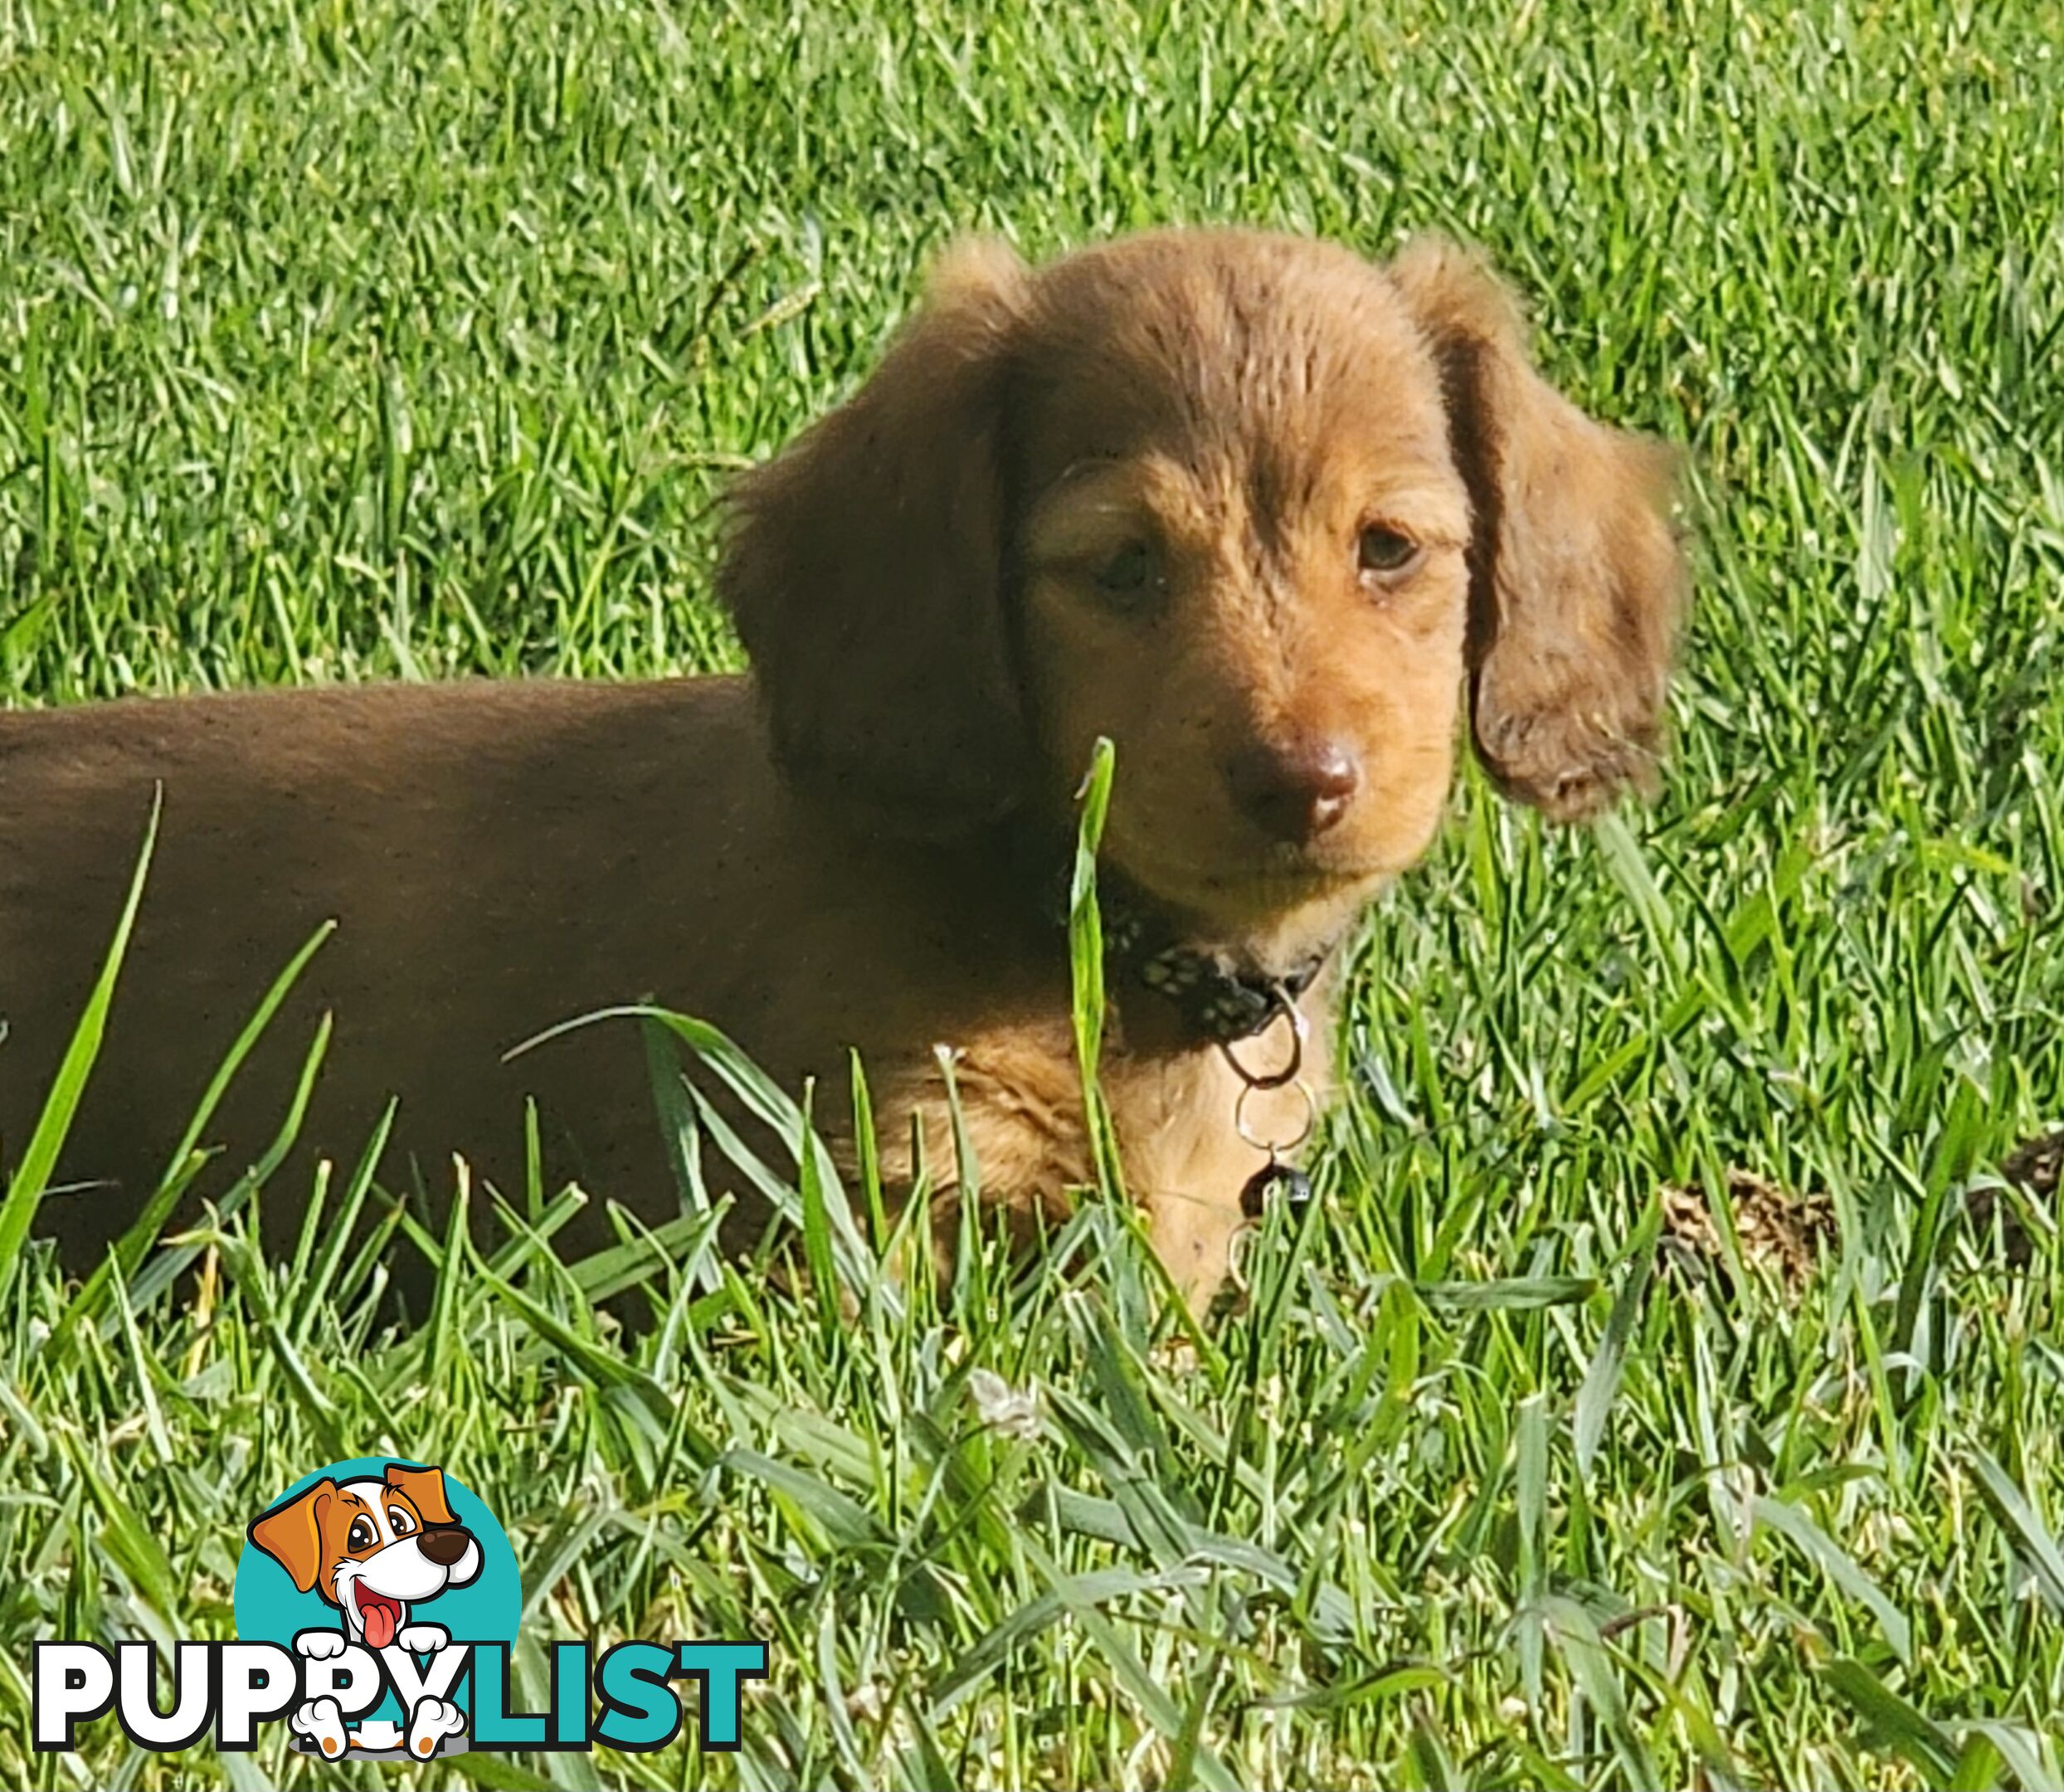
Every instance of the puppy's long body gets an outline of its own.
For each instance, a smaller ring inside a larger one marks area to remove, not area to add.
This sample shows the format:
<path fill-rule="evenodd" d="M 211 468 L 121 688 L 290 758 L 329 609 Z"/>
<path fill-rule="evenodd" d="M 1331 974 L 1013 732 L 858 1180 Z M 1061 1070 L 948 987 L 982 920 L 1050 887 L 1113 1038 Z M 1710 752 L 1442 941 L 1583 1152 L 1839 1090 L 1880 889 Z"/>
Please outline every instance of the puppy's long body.
<path fill-rule="evenodd" d="M 1002 852 L 879 837 L 781 777 L 747 679 L 485 682 L 241 694 L 0 716 L 0 963 L 10 1036 L 0 1048 L 0 1136 L 18 1149 L 93 985 L 122 907 L 157 785 L 165 787 L 159 840 L 105 1046 L 48 1211 L 72 1261 L 92 1263 L 158 1183 L 212 1077 L 275 976 L 321 921 L 336 921 L 211 1131 L 241 1171 L 285 1121 L 304 1045 L 325 1013 L 333 1030 L 285 1193 L 318 1156 L 353 1163 L 392 1096 L 402 1096 L 383 1181 L 448 1191 L 453 1154 L 512 1195 L 525 1174 L 524 1098 L 539 1102 L 547 1171 L 663 1220 L 674 1199 L 640 1035 L 621 1019 L 567 1035 L 505 1063 L 512 1049 L 556 1024 L 611 1005 L 655 1000 L 731 1031 L 787 1087 L 820 1076 L 831 1132 L 846 1105 L 846 1051 L 862 1053 L 890 1163 L 904 1168 L 911 1112 L 927 1107 L 932 1163 L 951 1171 L 935 1045 L 953 1044 L 978 1162 L 999 1190 L 1052 1206 L 1091 1175 L 1071 1048 L 1066 947 Z M 1108 1079 L 1142 1190 L 1161 1187 L 1161 1245 L 1172 1260 L 1211 1263 L 1238 1211 L 1222 1195 L 1255 1166 L 1231 1128 L 1232 1074 L 1214 1054 L 1149 1028 L 1142 1047 L 1114 1053 Z M 270 1219 L 283 1236 L 299 1216 L 275 1192 Z M 595 1213 L 573 1241 L 602 1241 Z"/>
<path fill-rule="evenodd" d="M 509 1191 L 523 1173 L 523 1095 L 538 1098 L 548 1171 L 661 1220 L 674 1205 L 637 1030 L 605 1023 L 504 1063 L 510 1047 L 572 1015 L 645 998 L 713 1020 L 784 1083 L 825 1079 L 817 1112 L 838 1132 L 849 1049 L 865 1060 L 893 1179 L 917 1115 L 934 1171 L 952 1176 L 936 1046 L 952 1046 L 985 1195 L 1019 1215 L 1058 1210 L 1091 1173 L 1069 1016 L 1068 955 L 1038 868 L 1064 869 L 1075 789 L 1099 734 L 1119 751 L 1106 856 L 1163 938 L 1242 991 L 1302 981 L 1375 890 L 1425 849 L 1446 799 L 1462 708 L 1500 786 L 1564 817 L 1585 813 L 1643 770 L 1656 736 L 1681 577 L 1658 453 L 1582 416 L 1532 372 L 1514 311 L 1487 275 L 1443 244 L 1423 245 L 1386 268 L 1298 239 L 1209 231 L 1135 237 L 1033 271 L 988 244 L 958 251 L 874 379 L 738 489 L 719 586 L 754 660 L 754 677 L 615 685 L 537 682 L 375 688 L 141 701 L 0 718 L 0 1140 L 18 1152 L 119 913 L 154 786 L 165 791 L 158 852 L 99 1066 L 46 1213 L 81 1267 L 119 1233 L 160 1176 L 209 1077 L 273 976 L 322 920 L 338 923 L 279 1023 L 290 1036 L 335 1017 L 301 1152 L 353 1160 L 391 1094 L 402 1104 L 382 1181 L 448 1188 L 452 1152 Z M 1219 1020 L 1121 959 L 1106 1083 L 1129 1176 L 1171 1271 L 1200 1293 L 1218 1280 L 1258 1151 L 1240 1139 Z M 259 1155 L 287 1108 L 296 1056 L 275 1040 L 249 1065 L 205 1142 L 225 1147 L 225 1176 Z M 273 1190 L 267 1217 L 286 1230 L 303 1174 Z M 1303 999 L 1322 1024 L 1324 977 Z"/>
<path fill-rule="evenodd" d="M 892 1157 L 920 1093 L 937 1092 L 937 1042 L 959 1046 L 982 1164 L 1006 1186 L 1060 1192 L 1088 1174 L 1069 1040 L 1066 951 L 999 855 L 879 837 L 778 775 L 748 680 L 713 678 L 632 684 L 485 681 L 241 694 L 0 716 L 0 987 L 10 1032 L 0 1051 L 0 1137 L 18 1151 L 89 994 L 119 914 L 158 783 L 165 787 L 160 835 L 109 1032 L 59 1180 L 80 1186 L 48 1205 L 55 1230 L 83 1264 L 119 1234 L 163 1173 L 212 1075 L 275 976 L 320 922 L 336 921 L 208 1137 L 227 1142 L 241 1170 L 285 1120 L 304 1046 L 326 1012 L 333 1030 L 297 1160 L 356 1161 L 392 1095 L 402 1095 L 385 1181 L 448 1190 L 455 1152 L 509 1193 L 522 1186 L 526 1095 L 538 1099 L 548 1171 L 662 1219 L 674 1197 L 640 1036 L 622 1020 L 567 1035 L 505 1063 L 505 1054 L 553 1025 L 611 1005 L 654 999 L 732 1031 L 784 1083 L 825 1077 L 824 1111 L 840 1111 L 847 1049 L 863 1053 Z M 1140 1129 L 1160 1157 L 1225 1149 L 1230 1108 L 1184 1101 L 1183 1084 L 1214 1074 L 1204 1054 L 1176 1049 L 1118 1079 L 1153 1106 L 1207 1124 Z"/>

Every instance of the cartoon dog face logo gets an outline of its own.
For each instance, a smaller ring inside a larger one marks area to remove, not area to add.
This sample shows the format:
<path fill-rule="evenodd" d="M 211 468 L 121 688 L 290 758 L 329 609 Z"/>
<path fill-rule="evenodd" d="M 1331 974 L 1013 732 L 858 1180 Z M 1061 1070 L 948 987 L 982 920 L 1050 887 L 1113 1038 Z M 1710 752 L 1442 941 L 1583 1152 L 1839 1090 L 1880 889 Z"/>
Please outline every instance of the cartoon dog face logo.
<path fill-rule="evenodd" d="M 411 1629 L 411 1610 L 452 1586 L 465 1585 L 480 1573 L 482 1557 L 477 1541 L 455 1517 L 446 1500 L 441 1470 L 389 1463 L 379 1479 L 320 1480 L 291 1500 L 261 1515 L 249 1528 L 251 1541 L 283 1566 L 300 1592 L 315 1590 L 324 1601 L 339 1609 L 346 1639 L 383 1650 Z"/>

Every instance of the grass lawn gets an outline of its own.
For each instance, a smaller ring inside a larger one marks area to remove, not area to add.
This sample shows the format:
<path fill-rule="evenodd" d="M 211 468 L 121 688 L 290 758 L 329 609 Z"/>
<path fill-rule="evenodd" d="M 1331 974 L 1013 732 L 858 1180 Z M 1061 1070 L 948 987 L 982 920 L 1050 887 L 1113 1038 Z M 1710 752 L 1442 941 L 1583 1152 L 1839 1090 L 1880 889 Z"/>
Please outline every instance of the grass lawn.
<path fill-rule="evenodd" d="M 1090 1205 L 1093 1268 L 1008 1283 L 1000 1254 L 971 1254 L 956 1287 L 838 1312 L 691 1249 L 644 1283 L 656 1322 L 628 1344 L 596 1321 L 584 1278 L 529 1261 L 516 1301 L 461 1267 L 413 1336 L 382 1335 L 359 1268 L 312 1283 L 226 1226 L 193 1303 L 150 1272 L 82 1310 L 38 1246 L 0 1264 L 0 1784 L 392 1783 L 289 1756 L 148 1757 L 100 1721 L 75 1758 L 27 1752 L 27 1652 L 36 1638 L 224 1636 L 242 1523 L 309 1467 L 383 1449 L 442 1463 L 489 1501 L 515 1539 L 531 1612 L 517 1683 L 540 1692 L 553 1636 L 767 1636 L 775 1658 L 736 1755 L 467 1757 L 419 1777 L 505 1785 L 2055 1786 L 2064 1782 L 2064 1250 L 2042 1200 L 1971 1200 L 2017 1143 L 2064 1122 L 2064 10 L 2050 0 L 1754 5 L 1062 5 L 453 0 L 0 0 L 0 702 L 41 704 L 209 685 L 550 671 L 609 676 L 730 664 L 736 650 L 706 597 L 720 482 L 851 388 L 954 228 L 1000 229 L 1034 255 L 1154 221 L 1249 220 L 1323 232 L 1379 253 L 1429 225 L 1481 241 L 1530 299 L 1550 374 L 1589 407 L 1688 445 L 1705 545 L 1667 794 L 1586 834 L 1556 835 L 1468 780 L 1430 863 L 1376 913 L 1357 947 L 1343 1044 L 1352 1092 L 1327 1136 L 1309 1219 L 1272 1218 L 1245 1311 L 1186 1347 L 1120 1216 Z M 994 1426 L 995 1379 L 1037 1395 L 1037 1423 Z M 376 1197 L 337 1165 L 327 1211 Z"/>

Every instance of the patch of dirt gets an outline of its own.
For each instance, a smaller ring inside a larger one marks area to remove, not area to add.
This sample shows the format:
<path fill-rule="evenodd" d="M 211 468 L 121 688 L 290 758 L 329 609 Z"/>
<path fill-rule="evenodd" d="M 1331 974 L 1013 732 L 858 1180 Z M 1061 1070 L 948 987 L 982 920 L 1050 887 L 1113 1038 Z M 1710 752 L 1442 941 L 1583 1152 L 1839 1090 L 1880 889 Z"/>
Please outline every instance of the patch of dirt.
<path fill-rule="evenodd" d="M 2032 1207 L 2050 1214 L 2055 1208 L 2060 1181 L 2064 1179 L 2064 1128 L 2029 1139 L 2014 1149 L 1998 1166 L 1998 1176 Z M 2006 1261 L 2015 1269 L 2027 1267 L 2033 1257 L 2034 1240 L 2028 1224 L 2017 1204 L 1992 1186 L 1972 1189 L 1965 1204 L 1975 1239 L 1989 1243 L 1996 1215 Z"/>
<path fill-rule="evenodd" d="M 1768 1272 L 1788 1291 L 1796 1292 L 1811 1280 L 1836 1236 L 1833 1200 L 1822 1190 L 1797 1194 L 1739 1166 L 1728 1171 L 1728 1195 L 1743 1262 L 1752 1269 Z M 1658 1249 L 1660 1273 L 1687 1282 L 1710 1280 L 1731 1293 L 1733 1286 L 1722 1230 L 1701 1186 L 1667 1186 L 1662 1192 L 1663 1220 Z"/>
<path fill-rule="evenodd" d="M 1836 1239 L 1833 1200 L 1823 1190 L 1794 1192 L 1740 1167 L 1730 1167 L 1727 1185 L 1744 1261 L 1752 1269 L 1769 1272 L 1787 1292 L 1796 1292 L 1810 1281 Z M 2019 1269 L 2031 1264 L 2043 1220 L 2027 1218 L 2030 1209 L 2064 1225 L 2064 1215 L 2057 1213 L 2064 1179 L 2064 1127 L 2027 1139 L 1998 1164 L 1998 1176 L 2014 1194 L 1989 1186 L 1973 1188 L 1964 1206 L 1974 1243 L 1986 1249 L 1997 1234 L 2006 1264 Z M 1663 1224 L 1658 1246 L 1658 1274 L 1687 1283 L 1710 1281 L 1732 1293 L 1722 1233 L 1701 1187 L 1672 1186 L 1662 1191 Z"/>

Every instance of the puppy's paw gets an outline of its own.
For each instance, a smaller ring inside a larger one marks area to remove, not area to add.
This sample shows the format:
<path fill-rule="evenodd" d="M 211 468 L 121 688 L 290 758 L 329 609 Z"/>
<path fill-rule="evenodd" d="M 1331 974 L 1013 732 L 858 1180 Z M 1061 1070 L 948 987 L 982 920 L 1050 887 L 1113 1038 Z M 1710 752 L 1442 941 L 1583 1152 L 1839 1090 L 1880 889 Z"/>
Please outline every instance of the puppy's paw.
<path fill-rule="evenodd" d="M 454 1703 L 432 1697 L 423 1699 L 411 1713 L 408 1734 L 408 1751 L 418 1759 L 428 1760 L 436 1752 L 440 1741 L 445 1737 L 464 1733 L 465 1716 Z"/>
<path fill-rule="evenodd" d="M 343 1754 L 348 1746 L 347 1734 L 340 1708 L 334 1698 L 322 1698 L 309 1702 L 295 1710 L 290 1719 L 290 1729 L 311 1741 L 327 1759 L 335 1760 Z"/>
<path fill-rule="evenodd" d="M 400 1630 L 397 1639 L 402 1648 L 409 1653 L 418 1654 L 434 1653 L 445 1648 L 450 1641 L 448 1630 L 436 1624 L 422 1623 L 408 1625 Z"/>
<path fill-rule="evenodd" d="M 297 1633 L 293 1646 L 297 1653 L 309 1659 L 325 1659 L 341 1655 L 347 1645 L 347 1639 L 342 1631 L 332 1629 L 311 1629 Z"/>

